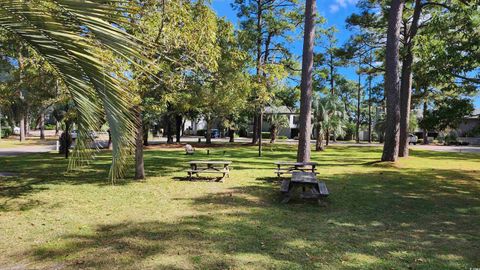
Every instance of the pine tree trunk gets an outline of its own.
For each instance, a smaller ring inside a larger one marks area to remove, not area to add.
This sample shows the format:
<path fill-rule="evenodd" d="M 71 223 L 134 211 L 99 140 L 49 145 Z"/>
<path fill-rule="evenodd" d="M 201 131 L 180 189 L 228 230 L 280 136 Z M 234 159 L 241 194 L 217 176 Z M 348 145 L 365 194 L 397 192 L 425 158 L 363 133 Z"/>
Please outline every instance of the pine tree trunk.
<path fill-rule="evenodd" d="M 361 65 L 361 59 L 359 56 L 358 65 L 359 71 L 358 76 L 358 80 L 357 99 L 357 106 L 356 133 L 356 143 L 359 144 L 360 142 L 360 122 L 361 106 L 360 101 L 361 103 L 361 75 L 360 71 Z"/>
<path fill-rule="evenodd" d="M 134 108 L 138 111 L 136 112 L 137 122 L 136 142 L 135 153 L 135 175 L 134 179 L 139 180 L 141 180 L 145 179 L 144 161 L 143 148 L 143 124 L 141 112 L 139 108 L 137 107 L 138 108 Z"/>
<path fill-rule="evenodd" d="M 299 127 L 300 125 L 299 135 L 299 139 L 297 157 L 297 162 L 308 162 L 310 159 L 310 151 L 311 145 L 310 141 L 311 133 L 312 90 L 313 74 L 313 54 L 315 33 L 316 9 L 316 0 L 307 0 L 306 2 L 304 36 L 303 50 L 302 67 L 301 89 L 300 112 Z"/>
<path fill-rule="evenodd" d="M 372 81 L 372 77 L 369 77 L 369 81 L 368 104 L 368 142 L 371 143 L 372 143 L 372 91 L 372 85 L 371 87 Z"/>
<path fill-rule="evenodd" d="M 414 39 L 417 32 L 419 20 L 422 8 L 421 4 L 421 0 L 415 0 L 415 7 L 411 26 L 408 33 L 407 31 L 403 38 L 407 40 L 406 49 L 406 54 L 403 60 L 402 71 L 401 75 L 400 98 L 400 132 L 399 155 L 401 157 L 408 157 L 409 153 L 409 124 L 411 105 L 412 74 L 413 57 L 414 59 L 413 51 Z"/>
<path fill-rule="evenodd" d="M 385 91 L 386 95 L 387 109 L 386 121 L 385 140 L 382 157 L 382 161 L 395 161 L 398 159 L 400 127 L 400 96 L 399 73 L 399 55 L 400 33 L 400 29 L 402 18 L 404 4 L 404 0 L 392 0 L 389 14 L 388 23 L 386 55 Z"/>
<path fill-rule="evenodd" d="M 45 140 L 45 113 L 42 111 L 40 114 L 40 124 L 39 122 L 40 130 L 40 140 Z"/>

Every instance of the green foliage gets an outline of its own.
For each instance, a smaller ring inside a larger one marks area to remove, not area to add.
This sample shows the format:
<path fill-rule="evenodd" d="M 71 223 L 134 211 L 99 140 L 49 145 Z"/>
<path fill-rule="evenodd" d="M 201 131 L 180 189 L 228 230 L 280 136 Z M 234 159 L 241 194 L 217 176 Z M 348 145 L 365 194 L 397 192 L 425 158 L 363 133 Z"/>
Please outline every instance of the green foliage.
<path fill-rule="evenodd" d="M 424 114 L 424 118 L 420 121 L 420 125 L 423 129 L 432 130 L 437 130 L 442 131 L 448 128 L 455 129 L 462 122 L 464 117 L 470 115 L 474 109 L 472 101 L 468 99 L 447 98 L 447 99 L 440 101 L 436 102 L 436 108 L 428 111 Z"/>
<path fill-rule="evenodd" d="M 13 132 L 10 127 L 6 127 L 2 126 L 2 129 L 0 131 L 0 138 L 7 138 L 13 134 Z"/>
<path fill-rule="evenodd" d="M 50 66 L 54 69 L 56 74 L 68 88 L 69 94 L 75 103 L 79 113 L 77 120 L 80 138 L 88 138 L 88 130 L 97 130 L 103 120 L 105 115 L 111 127 L 113 146 L 113 158 L 110 173 L 111 179 L 116 179 L 123 176 L 127 165 L 128 158 L 134 145 L 134 137 L 135 125 L 132 115 L 132 95 L 119 78 L 106 70 L 102 52 L 110 52 L 125 60 L 144 59 L 141 54 L 143 50 L 136 40 L 114 25 L 121 25 L 123 18 L 110 16 L 117 11 L 117 7 L 99 2 L 87 1 L 82 2 L 61 0 L 55 1 L 41 1 L 37 0 L 26 2 L 21 0 L 3 1 L 0 7 L 0 27 L 6 30 L 24 46 L 34 51 Z M 83 163 L 92 158 L 93 152 L 85 150 L 88 142 L 81 139 L 77 141 L 77 147 L 70 164 L 71 168 Z M 124 7 L 123 12 L 128 13 L 128 9 Z"/>

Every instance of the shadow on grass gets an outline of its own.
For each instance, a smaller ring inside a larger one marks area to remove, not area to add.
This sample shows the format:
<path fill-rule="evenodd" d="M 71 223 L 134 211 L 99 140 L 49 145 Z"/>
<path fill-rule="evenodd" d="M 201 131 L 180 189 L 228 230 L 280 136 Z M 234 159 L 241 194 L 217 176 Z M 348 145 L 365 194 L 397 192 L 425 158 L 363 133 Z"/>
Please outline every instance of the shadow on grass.
<path fill-rule="evenodd" d="M 56 243 L 48 243 L 32 249 L 28 255 L 43 263 L 62 263 L 65 268 L 144 268 L 183 269 L 187 268 L 214 269 L 242 268 L 251 269 L 277 268 L 284 269 L 315 269 L 327 267 L 338 269 L 465 269 L 478 265 L 479 244 L 478 223 L 480 219 L 480 188 L 477 176 L 467 171 L 414 169 L 407 171 L 380 171 L 334 175 L 326 179 L 331 194 L 329 207 L 324 208 L 299 200 L 287 205 L 280 204 L 278 183 L 260 177 L 254 185 L 234 187 L 221 191 L 192 198 L 177 198 L 173 200 L 186 200 L 191 208 L 189 214 L 169 222 L 159 220 L 144 222 L 122 222 L 94 227 L 91 233 L 66 234 Z"/>

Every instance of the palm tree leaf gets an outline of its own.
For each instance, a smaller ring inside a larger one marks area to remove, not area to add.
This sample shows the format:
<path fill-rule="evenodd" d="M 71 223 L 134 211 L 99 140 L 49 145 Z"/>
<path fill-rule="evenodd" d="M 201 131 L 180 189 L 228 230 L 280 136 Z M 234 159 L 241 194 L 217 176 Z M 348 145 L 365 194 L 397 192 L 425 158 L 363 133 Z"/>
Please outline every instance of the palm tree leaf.
<path fill-rule="evenodd" d="M 79 114 L 79 140 L 69 167 L 72 168 L 90 159 L 94 153 L 89 148 L 89 130 L 98 129 L 104 114 L 111 128 L 113 151 L 112 164 L 109 177 L 113 180 L 123 176 L 131 153 L 134 146 L 135 120 L 131 110 L 133 97 L 125 85 L 113 74 L 106 72 L 104 60 L 98 52 L 99 48 L 112 51 L 117 55 L 133 63 L 132 59 L 144 59 L 141 55 L 141 45 L 133 38 L 115 25 L 115 20 L 112 16 L 112 6 L 96 2 L 68 0 L 46 1 L 50 6 L 29 4 L 21 0 L 12 0 L 0 2 L 0 26 L 13 34 L 43 57 L 57 72 L 67 87 L 77 107 Z"/>

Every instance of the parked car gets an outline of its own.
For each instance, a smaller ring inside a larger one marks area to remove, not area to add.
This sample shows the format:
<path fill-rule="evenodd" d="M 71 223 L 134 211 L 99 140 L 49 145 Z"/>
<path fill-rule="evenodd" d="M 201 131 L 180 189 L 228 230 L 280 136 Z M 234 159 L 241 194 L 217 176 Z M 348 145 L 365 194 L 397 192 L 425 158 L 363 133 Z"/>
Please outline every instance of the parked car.
<path fill-rule="evenodd" d="M 16 135 L 20 134 L 20 128 L 18 127 L 14 127 L 13 133 Z"/>
<path fill-rule="evenodd" d="M 417 136 L 413 134 L 409 134 L 409 144 L 411 144 L 416 145 L 418 141 L 418 137 Z"/>
<path fill-rule="evenodd" d="M 72 130 L 70 134 L 71 134 L 71 138 L 74 140 L 76 139 L 78 135 L 78 131 L 76 130 Z M 91 139 L 95 139 L 99 137 L 98 136 L 95 131 L 90 131 L 89 134 L 91 138 Z"/>
<path fill-rule="evenodd" d="M 220 138 L 220 131 L 217 129 L 212 129 L 211 132 L 211 138 Z M 206 135 L 205 133 L 205 137 L 206 139 Z"/>

